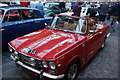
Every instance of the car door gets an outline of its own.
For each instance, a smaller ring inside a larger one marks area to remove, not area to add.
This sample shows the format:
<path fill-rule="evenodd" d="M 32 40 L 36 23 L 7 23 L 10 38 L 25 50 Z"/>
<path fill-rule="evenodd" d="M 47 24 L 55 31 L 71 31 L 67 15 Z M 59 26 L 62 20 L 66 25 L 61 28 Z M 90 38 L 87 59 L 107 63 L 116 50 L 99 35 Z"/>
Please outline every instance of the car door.
<path fill-rule="evenodd" d="M 21 20 L 19 12 L 19 10 L 10 10 L 8 11 L 7 11 L 4 17 L 4 19 L 2 25 L 2 39 L 3 45 L 8 43 L 10 41 L 18 37 L 19 35 L 20 37 L 20 27 L 22 26 L 22 22 L 19 20 Z"/>
<path fill-rule="evenodd" d="M 86 59 L 88 60 L 98 51 L 101 46 L 104 39 L 104 35 L 102 35 L 102 30 L 98 30 L 93 33 L 89 33 L 87 37 L 86 44 L 86 48 L 87 52 Z M 88 25 L 88 27 L 89 27 L 89 26 Z"/>
<path fill-rule="evenodd" d="M 23 22 L 22 30 L 24 30 L 22 32 L 26 33 L 24 34 L 28 33 L 39 30 L 45 28 L 45 23 L 44 25 L 45 22 L 48 23 L 50 19 L 44 18 L 43 19 L 43 15 L 37 10 L 27 9 L 25 10 L 26 9 L 22 10 L 21 11 Z"/>

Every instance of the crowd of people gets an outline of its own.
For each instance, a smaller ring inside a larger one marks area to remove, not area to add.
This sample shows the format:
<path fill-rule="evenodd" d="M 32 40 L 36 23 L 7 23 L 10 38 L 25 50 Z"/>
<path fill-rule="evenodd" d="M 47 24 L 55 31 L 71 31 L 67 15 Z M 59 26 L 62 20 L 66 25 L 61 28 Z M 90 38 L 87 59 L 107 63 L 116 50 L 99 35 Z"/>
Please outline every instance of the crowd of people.
<path fill-rule="evenodd" d="M 68 10 L 73 12 L 73 16 L 80 16 L 82 9 L 82 7 L 88 7 L 88 9 L 86 15 L 90 14 L 89 15 L 90 18 L 95 18 L 96 20 L 96 15 L 98 12 L 99 16 L 98 14 L 97 19 L 98 21 L 96 22 L 103 23 L 107 20 L 110 20 L 111 18 L 111 23 L 110 23 L 113 29 L 113 31 L 115 31 L 114 26 L 115 23 L 120 23 L 120 2 L 111 2 L 113 3 L 107 2 L 100 2 L 102 3 L 98 2 L 59 2 L 59 5 L 61 9 L 68 9 Z M 45 15 L 44 10 L 44 5 L 46 5 L 40 2 L 35 2 L 37 3 L 30 1 L 32 2 L 26 2 L 26 4 L 21 2 L 21 6 L 35 8 L 39 9 L 40 12 L 44 15 Z"/>

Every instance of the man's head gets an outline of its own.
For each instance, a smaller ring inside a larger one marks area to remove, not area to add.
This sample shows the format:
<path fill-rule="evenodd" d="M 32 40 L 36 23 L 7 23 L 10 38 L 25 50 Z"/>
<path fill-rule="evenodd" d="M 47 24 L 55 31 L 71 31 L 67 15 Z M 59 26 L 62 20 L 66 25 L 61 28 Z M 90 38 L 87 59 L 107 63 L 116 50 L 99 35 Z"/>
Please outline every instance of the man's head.
<path fill-rule="evenodd" d="M 78 2 L 78 5 L 82 5 L 82 2 Z"/>

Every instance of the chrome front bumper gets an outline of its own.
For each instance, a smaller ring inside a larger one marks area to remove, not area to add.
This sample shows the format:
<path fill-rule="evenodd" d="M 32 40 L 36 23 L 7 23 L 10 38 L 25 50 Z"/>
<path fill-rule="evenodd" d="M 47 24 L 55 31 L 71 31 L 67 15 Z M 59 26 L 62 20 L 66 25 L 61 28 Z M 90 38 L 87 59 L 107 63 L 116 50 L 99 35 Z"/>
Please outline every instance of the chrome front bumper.
<path fill-rule="evenodd" d="M 28 66 L 19 61 L 16 62 L 18 64 L 23 67 L 38 74 L 45 76 L 45 77 L 51 78 L 51 79 L 62 79 L 64 77 L 64 74 L 55 76 L 55 75 L 51 75 L 51 74 L 45 72 L 42 73 L 42 70 L 40 71 L 31 67 Z M 10 56 L 15 61 L 17 60 L 12 55 Z M 42 74 L 41 74 L 42 73 Z"/>

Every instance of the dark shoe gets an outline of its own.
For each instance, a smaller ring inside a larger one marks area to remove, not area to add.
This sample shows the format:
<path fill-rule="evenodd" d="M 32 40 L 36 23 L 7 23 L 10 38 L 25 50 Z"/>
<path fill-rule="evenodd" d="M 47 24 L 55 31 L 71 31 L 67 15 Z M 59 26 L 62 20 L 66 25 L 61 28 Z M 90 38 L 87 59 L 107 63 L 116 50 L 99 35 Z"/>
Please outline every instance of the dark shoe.
<path fill-rule="evenodd" d="M 115 30 L 112 31 L 115 32 Z"/>

